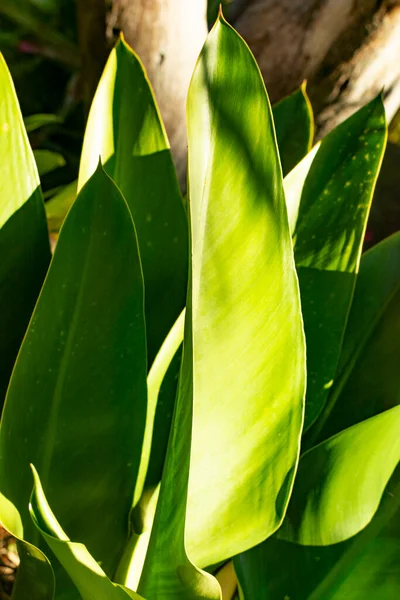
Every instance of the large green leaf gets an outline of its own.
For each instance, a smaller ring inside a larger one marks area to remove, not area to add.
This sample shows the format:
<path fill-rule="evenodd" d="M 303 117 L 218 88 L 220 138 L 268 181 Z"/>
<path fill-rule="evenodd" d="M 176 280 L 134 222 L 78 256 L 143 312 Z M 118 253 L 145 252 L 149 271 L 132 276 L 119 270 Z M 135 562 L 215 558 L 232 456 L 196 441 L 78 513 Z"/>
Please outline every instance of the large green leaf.
<path fill-rule="evenodd" d="M 48 504 L 37 471 L 33 469 L 35 483 L 30 505 L 30 511 L 32 519 L 35 525 L 69 575 L 79 591 L 82 600 L 127 600 L 128 598 L 140 600 L 140 596 L 133 591 L 112 583 L 99 565 L 93 558 L 83 544 L 71 542 L 57 521 Z"/>
<path fill-rule="evenodd" d="M 186 560 L 187 576 L 179 566 L 185 564 L 185 547 L 190 559 L 200 567 L 218 562 L 264 539 L 278 528 L 284 516 L 297 463 L 302 422 L 305 372 L 304 343 L 297 283 L 271 111 L 259 70 L 246 44 L 220 16 L 208 39 L 195 69 L 188 96 L 189 180 L 192 244 L 191 279 L 189 287 L 183 355 L 179 393 L 154 525 L 139 591 L 144 596 L 163 598 L 176 597 L 193 574 Z M 190 470 L 187 509 L 186 491 L 189 466 Z M 213 598 L 217 591 L 210 589 L 207 596 Z"/>
<path fill-rule="evenodd" d="M 128 535 L 128 517 L 132 502 L 139 499 L 141 491 L 135 484 L 140 464 L 146 416 L 146 356 L 142 274 L 134 225 L 127 205 L 113 182 L 99 167 L 77 198 L 62 228 L 56 251 L 18 358 L 4 408 L 0 439 L 0 487 L 5 497 L 13 503 L 21 514 L 25 540 L 38 545 L 39 535 L 29 516 L 30 476 L 29 463 L 34 462 L 38 467 L 49 498 L 57 511 L 60 521 L 70 537 L 84 543 L 108 575 L 112 575 L 117 565 Z M 57 593 L 62 594 L 62 586 L 57 586 Z"/>
<path fill-rule="evenodd" d="M 320 419 L 310 431 L 310 439 L 325 439 L 343 429 L 392 407 L 400 404 L 400 371 L 398 367 L 400 352 L 400 233 L 397 233 L 377 245 L 362 256 L 354 297 L 343 344 L 336 382 Z"/>
<path fill-rule="evenodd" d="M 50 250 L 42 196 L 35 161 L 29 144 L 11 77 L 2 56 L 0 54 L 0 408 L 1 408 L 15 359 L 47 270 L 50 259 Z"/>
<path fill-rule="evenodd" d="M 400 595 L 400 570 L 398 558 L 400 549 L 400 469 L 397 469 L 387 488 L 377 513 L 369 525 L 356 536 L 345 542 L 328 546 L 318 547 L 302 546 L 272 538 L 236 558 L 235 567 L 243 592 L 244 600 L 281 600 L 286 597 L 301 600 L 363 600 L 367 598 L 374 600 L 392 600 Z"/>
<path fill-rule="evenodd" d="M 284 98 L 272 107 L 274 121 L 278 147 L 284 176 L 292 170 L 304 157 L 311 149 L 314 131 L 314 124 L 312 108 L 306 92 L 306 82 L 303 82 L 300 88 L 290 95 Z"/>
<path fill-rule="evenodd" d="M 342 341 L 352 297 L 371 200 L 385 145 L 387 132 L 383 103 L 380 95 L 340 125 L 323 139 L 314 159 L 304 184 L 294 236 L 296 265 L 299 278 L 307 345 L 307 387 L 305 428 L 309 427 L 320 414 L 334 380 Z"/>
<path fill-rule="evenodd" d="M 92 105 L 85 135 L 78 184 L 78 190 L 95 169 L 100 155 L 106 171 L 114 180 L 124 195 L 132 213 L 137 231 L 145 284 L 146 320 L 149 362 L 150 366 L 164 339 L 184 307 L 187 284 L 187 223 L 175 173 L 168 142 L 149 83 L 140 61 L 124 41 L 120 40 L 110 55 Z"/>
<path fill-rule="evenodd" d="M 385 488 L 400 459 L 400 405 L 355 425 L 341 432 L 308 451 L 301 458 L 291 498 L 285 520 L 277 535 L 279 538 L 305 545 L 324 545 L 335 544 L 345 540 L 356 534 L 370 522 L 378 507 Z"/>
<path fill-rule="evenodd" d="M 180 378 L 176 403 L 159 498 L 145 561 L 139 584 L 138 591 L 143 597 L 164 600 L 180 599 L 185 600 L 222 600 L 220 586 L 213 576 L 197 568 L 191 561 L 187 554 L 185 542 L 185 531 L 187 507 L 187 499 L 193 413 L 192 397 L 193 393 L 193 380 L 192 375 L 193 353 L 190 322 L 191 300 L 189 295 L 185 323 L 185 337 Z"/>
<path fill-rule="evenodd" d="M 278 527 L 284 516 L 297 463 L 303 415 L 303 399 L 305 382 L 304 340 L 297 284 L 278 154 L 269 102 L 257 64 L 247 46 L 237 33 L 220 16 L 201 54 L 190 86 L 188 98 L 189 174 L 192 245 L 192 277 L 190 322 L 193 330 L 193 429 L 188 502 L 187 545 L 189 555 L 202 566 L 218 562 L 262 540 Z"/>

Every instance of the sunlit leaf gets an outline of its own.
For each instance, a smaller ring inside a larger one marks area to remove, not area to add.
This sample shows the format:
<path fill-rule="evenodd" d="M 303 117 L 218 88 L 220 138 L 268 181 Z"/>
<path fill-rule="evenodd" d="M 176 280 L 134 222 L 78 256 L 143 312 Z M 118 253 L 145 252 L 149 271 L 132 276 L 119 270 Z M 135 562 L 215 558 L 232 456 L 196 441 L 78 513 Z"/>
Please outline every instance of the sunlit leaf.
<path fill-rule="evenodd" d="M 303 409 L 304 377 L 304 343 L 298 291 L 279 162 L 269 103 L 258 67 L 246 44 L 221 16 L 203 49 L 192 80 L 188 98 L 189 177 L 192 241 L 192 275 L 190 324 L 193 332 L 193 396 L 194 414 L 188 502 L 187 545 L 189 555 L 201 566 L 218 562 L 267 537 L 278 527 L 285 513 L 298 456 Z"/>
<path fill-rule="evenodd" d="M 189 286 L 182 366 L 177 403 L 157 510 L 139 591 L 144 596 L 161 598 L 176 597 L 195 578 L 185 553 L 198 566 L 216 563 L 266 538 L 279 526 L 284 516 L 297 462 L 302 421 L 305 369 L 303 336 L 298 291 L 280 169 L 270 107 L 258 68 L 246 45 L 221 16 L 210 34 L 197 64 L 188 95 L 189 179 L 192 243 L 191 282 Z M 187 516 L 186 491 L 190 465 Z M 210 589 L 206 597 L 215 598 L 216 590 Z M 187 577 L 178 567 L 186 563 Z"/>
<path fill-rule="evenodd" d="M 318 142 L 312 149 L 285 177 L 283 181 L 287 208 L 290 231 L 292 235 L 295 230 L 298 217 L 300 203 L 304 184 L 315 156 L 320 146 L 320 142 Z"/>
<path fill-rule="evenodd" d="M 400 405 L 346 429 L 307 452 L 301 457 L 293 491 L 284 523 L 278 533 L 278 538 L 306 545 L 326 545 L 339 543 L 358 533 L 370 522 L 378 507 L 385 488 L 400 459 Z"/>
<path fill-rule="evenodd" d="M 184 307 L 187 283 L 187 222 L 170 152 L 169 145 L 149 83 L 140 61 L 124 41 L 120 40 L 110 55 L 92 105 L 85 134 L 78 183 L 78 190 L 95 169 L 100 155 L 106 171 L 114 180 L 126 198 L 136 226 L 145 282 L 146 323 L 149 363 L 150 367 L 163 341 Z"/>
<path fill-rule="evenodd" d="M 244 600 L 282 600 L 282 598 L 294 598 L 298 600 L 362 600 L 369 598 L 384 600 L 392 600 L 400 595 L 400 569 L 398 559 L 400 548 L 400 491 L 399 482 L 400 470 L 397 469 L 387 488 L 377 513 L 369 525 L 356 536 L 345 542 L 328 546 L 304 546 L 271 538 L 235 559 L 235 567 L 243 592 Z"/>

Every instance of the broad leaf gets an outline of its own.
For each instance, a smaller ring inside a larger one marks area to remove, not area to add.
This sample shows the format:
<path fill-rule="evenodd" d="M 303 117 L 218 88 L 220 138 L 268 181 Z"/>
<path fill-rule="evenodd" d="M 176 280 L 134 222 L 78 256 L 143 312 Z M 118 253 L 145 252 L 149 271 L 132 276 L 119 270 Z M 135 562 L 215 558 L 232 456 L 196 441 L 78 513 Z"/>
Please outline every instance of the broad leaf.
<path fill-rule="evenodd" d="M 127 600 L 128 598 L 140 600 L 140 596 L 134 592 L 118 585 L 113 584 L 83 544 L 71 542 L 57 521 L 48 504 L 37 471 L 33 469 L 35 484 L 31 499 L 30 511 L 33 522 L 55 555 L 69 575 L 79 591 L 82 600 Z"/>
<path fill-rule="evenodd" d="M 322 410 L 335 377 L 342 341 L 352 297 L 371 200 L 385 145 L 387 132 L 383 102 L 379 96 L 340 125 L 324 139 L 314 159 L 304 184 L 294 236 L 296 265 L 299 278 L 307 346 L 307 387 L 305 429 L 313 423 Z"/>
<path fill-rule="evenodd" d="M 329 546 L 310 547 L 291 543 L 272 538 L 236 558 L 235 567 L 243 592 L 244 600 L 282 600 L 282 598 L 294 598 L 298 600 L 362 600 L 369 598 L 384 600 L 392 600 L 400 595 L 400 570 L 398 560 L 400 548 L 400 509 L 399 480 L 400 470 L 397 469 L 387 488 L 377 513 L 369 525 L 359 534 L 347 541 Z"/>
<path fill-rule="evenodd" d="M 188 100 L 189 175 L 192 245 L 192 276 L 190 324 L 193 332 L 193 429 L 188 502 L 187 545 L 189 555 L 200 566 L 216 563 L 262 540 L 278 528 L 284 516 L 297 463 L 303 415 L 303 399 L 305 382 L 304 341 L 297 284 L 278 154 L 269 102 L 257 64 L 243 40 L 221 17 L 209 37 L 200 57 L 190 86 Z"/>
<path fill-rule="evenodd" d="M 245 43 L 220 16 L 203 49 L 192 80 L 188 95 L 189 181 L 192 242 L 191 281 L 189 287 L 180 387 L 156 516 L 139 591 L 144 596 L 173 597 L 194 574 L 186 560 L 187 577 L 178 567 L 185 563 L 185 546 L 191 561 L 201 567 L 218 562 L 264 539 L 278 528 L 284 516 L 297 463 L 302 422 L 305 371 L 304 344 L 297 283 L 271 111 L 259 70 Z M 188 507 L 186 493 L 189 467 Z M 208 590 L 211 598 L 216 591 Z"/>
<path fill-rule="evenodd" d="M 278 147 L 284 176 L 290 172 L 304 157 L 311 149 L 314 131 L 314 122 L 312 108 L 308 97 L 306 93 L 306 82 L 303 82 L 300 88 L 290 95 L 284 98 L 276 104 L 272 108 Z"/>
<path fill-rule="evenodd" d="M 0 54 L 0 408 L 1 408 L 15 359 L 47 270 L 50 259 L 50 250 L 43 201 L 35 161 L 29 144 L 11 77 L 2 56 Z"/>
<path fill-rule="evenodd" d="M 341 432 L 308 451 L 301 457 L 293 491 L 284 523 L 278 533 L 278 538 L 306 545 L 326 545 L 339 543 L 358 533 L 370 522 L 378 507 L 384 490 L 400 459 L 400 405 L 355 425 Z"/>
<path fill-rule="evenodd" d="M 185 540 L 188 482 L 193 414 L 192 397 L 193 382 L 192 376 L 193 351 L 192 346 L 190 318 L 191 309 L 189 296 L 185 322 L 185 337 L 180 378 L 176 403 L 159 498 L 145 561 L 138 588 L 139 593 L 146 598 L 156 598 L 160 600 L 178 599 L 185 600 L 222 600 L 220 586 L 213 576 L 197 568 L 191 561 L 187 554 Z"/>
<path fill-rule="evenodd" d="M 184 307 L 187 283 L 187 222 L 167 139 L 150 85 L 139 59 L 121 38 L 111 53 L 92 104 L 84 140 L 78 185 L 78 190 L 95 169 L 100 155 L 106 171 L 114 180 L 126 198 L 136 226 L 145 282 L 146 321 L 149 367 L 167 334 Z"/>
<path fill-rule="evenodd" d="M 400 371 L 398 366 L 400 353 L 400 233 L 397 233 L 375 246 L 363 255 L 361 263 L 338 370 L 338 376 L 325 409 L 315 427 L 310 430 L 310 439 L 325 439 L 343 429 L 392 407 L 400 404 Z"/>
<path fill-rule="evenodd" d="M 29 462 L 33 462 L 39 467 L 48 496 L 69 536 L 84 543 L 108 575 L 113 574 L 127 539 L 129 510 L 139 498 L 142 492 L 135 484 L 140 464 L 146 416 L 146 356 L 142 275 L 135 231 L 128 207 L 115 185 L 99 167 L 77 198 L 63 226 L 51 266 L 18 357 L 4 408 L 0 439 L 0 487 L 5 497 L 15 505 L 21 515 L 25 540 L 38 545 L 39 535 L 29 516 L 30 476 Z"/>

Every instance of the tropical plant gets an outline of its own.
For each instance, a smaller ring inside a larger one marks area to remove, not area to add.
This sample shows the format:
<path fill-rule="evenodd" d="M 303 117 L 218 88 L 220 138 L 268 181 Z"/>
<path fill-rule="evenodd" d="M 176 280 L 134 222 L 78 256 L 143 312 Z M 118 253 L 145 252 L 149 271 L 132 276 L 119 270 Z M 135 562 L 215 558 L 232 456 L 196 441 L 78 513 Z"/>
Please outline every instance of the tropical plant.
<path fill-rule="evenodd" d="M 182 201 L 163 125 L 141 62 L 122 39 L 111 53 L 92 105 L 84 140 L 76 200 L 73 190 L 49 203 L 46 211 L 62 224 L 52 259 L 45 214 L 38 175 L 6 64 L 0 64 L 0 178 L 2 187 L 0 220 L 1 386 L 7 390 L 0 431 L 0 515 L 3 526 L 17 538 L 21 562 L 13 594 L 14 600 L 208 599 L 237 595 L 246 599 L 393 599 L 400 590 L 400 572 L 394 565 L 400 547 L 398 469 L 400 445 L 399 371 L 397 367 L 400 315 L 400 233 L 361 255 L 367 218 L 386 140 L 386 121 L 380 95 L 312 147 L 313 119 L 304 86 L 271 110 L 260 72 L 246 44 L 220 15 L 199 57 L 188 93 L 187 118 L 189 146 L 188 202 Z"/>

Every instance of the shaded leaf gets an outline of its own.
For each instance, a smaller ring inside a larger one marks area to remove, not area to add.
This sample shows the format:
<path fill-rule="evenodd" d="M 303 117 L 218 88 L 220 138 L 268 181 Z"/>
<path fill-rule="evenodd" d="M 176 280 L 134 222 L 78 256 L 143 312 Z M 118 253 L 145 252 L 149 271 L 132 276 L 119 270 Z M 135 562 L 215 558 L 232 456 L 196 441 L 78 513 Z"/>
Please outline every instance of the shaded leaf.
<path fill-rule="evenodd" d="M 303 82 L 299 89 L 290 95 L 284 98 L 272 107 L 273 117 L 275 128 L 278 147 L 282 166 L 283 176 L 287 175 L 304 157 L 311 149 L 314 132 L 314 121 L 312 109 L 309 99 L 306 92 L 306 82 Z"/>
<path fill-rule="evenodd" d="M 140 596 L 131 590 L 125 589 L 118 585 L 113 584 L 83 544 L 71 542 L 57 521 L 48 504 L 37 472 L 33 469 L 35 483 L 31 499 L 30 511 L 33 522 L 71 578 L 79 591 L 82 600 L 121 600 L 131 598 L 140 600 Z"/>
<path fill-rule="evenodd" d="M 43 201 L 35 162 L 24 127 L 21 113 L 10 74 L 2 56 L 0 54 L 0 408 L 1 408 L 15 359 L 47 270 L 50 259 L 50 250 Z"/>
<path fill-rule="evenodd" d="M 338 370 L 338 375 L 325 409 L 314 428 L 310 430 L 310 441 L 325 439 L 343 429 L 392 407 L 400 404 L 400 372 L 398 366 L 400 351 L 400 232 L 381 242 L 362 256 L 361 263 Z"/>
<path fill-rule="evenodd" d="M 386 141 L 387 130 L 382 100 L 380 95 L 335 129 L 323 139 L 311 166 L 304 184 L 294 236 L 296 265 L 299 279 L 307 344 L 307 387 L 305 428 L 309 427 L 319 415 L 325 403 L 334 380 L 360 258 L 364 234 L 372 196 Z"/>
<path fill-rule="evenodd" d="M 69 535 L 84 543 L 109 576 L 115 571 L 128 535 L 128 518 L 133 499 L 139 500 L 141 492 L 135 485 L 140 462 L 146 415 L 146 357 L 142 275 L 134 226 L 127 205 L 113 182 L 99 167 L 77 198 L 63 226 L 54 257 L 15 367 L 4 410 L 0 438 L 0 484 L 2 493 L 19 509 L 24 529 L 24 539 L 35 545 L 39 543 L 39 535 L 29 516 L 30 476 L 29 463 L 33 461 L 39 466 L 48 495 Z M 57 593 L 62 597 L 62 586 L 57 586 Z"/>

